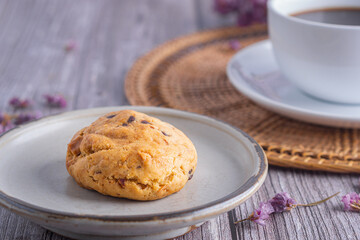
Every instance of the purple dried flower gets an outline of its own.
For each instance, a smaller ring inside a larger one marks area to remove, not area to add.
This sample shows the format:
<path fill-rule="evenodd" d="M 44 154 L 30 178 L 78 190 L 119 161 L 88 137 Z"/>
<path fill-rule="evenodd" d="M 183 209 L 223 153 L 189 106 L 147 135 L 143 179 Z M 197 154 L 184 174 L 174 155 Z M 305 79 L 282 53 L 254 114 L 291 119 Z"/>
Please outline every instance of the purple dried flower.
<path fill-rule="evenodd" d="M 267 0 L 214 0 L 215 6 L 215 10 L 221 14 L 226 14 L 234 12 L 238 15 L 237 19 L 238 26 L 247 26 L 254 23 L 265 23 L 267 19 L 267 11 L 266 4 Z"/>
<path fill-rule="evenodd" d="M 73 40 L 70 41 L 66 44 L 64 48 L 66 52 L 70 52 L 74 50 L 76 47 L 76 42 Z"/>
<path fill-rule="evenodd" d="M 253 3 L 252 6 L 253 22 L 258 23 L 265 23 L 267 19 L 267 9 L 266 0 L 253 0 L 252 3 Z"/>
<path fill-rule="evenodd" d="M 247 12 L 244 12 L 240 14 L 239 15 L 237 20 L 237 24 L 240 26 L 246 26 L 250 25 L 253 21 L 253 13 L 249 11 L 245 11 Z"/>
<path fill-rule="evenodd" d="M 273 207 L 272 206 L 269 202 L 261 202 L 258 209 L 256 209 L 250 217 L 249 220 L 250 220 L 256 223 L 264 226 L 266 223 L 266 221 L 269 217 L 274 211 Z"/>
<path fill-rule="evenodd" d="M 29 105 L 30 107 L 31 101 L 27 99 L 23 99 L 23 100 L 17 97 L 12 97 L 14 98 L 10 99 L 9 104 L 10 105 L 15 108 L 27 108 Z"/>
<path fill-rule="evenodd" d="M 226 14 L 235 11 L 237 11 L 239 2 L 238 0 L 215 0 L 214 5 L 214 9 L 221 14 Z"/>
<path fill-rule="evenodd" d="M 274 196 L 269 202 L 272 206 L 274 210 L 274 212 L 278 212 L 289 211 L 294 207 L 295 207 L 297 203 L 296 202 L 295 200 L 291 198 L 289 194 L 285 192 L 281 193 L 279 193 Z"/>
<path fill-rule="evenodd" d="M 352 193 L 347 194 L 344 196 L 343 196 L 341 201 L 344 203 L 344 209 L 345 211 L 354 210 L 360 210 L 360 195 L 355 192 L 350 192 Z"/>
<path fill-rule="evenodd" d="M 237 40 L 230 40 L 229 43 L 229 47 L 233 50 L 239 50 L 241 47 L 241 43 Z"/>
<path fill-rule="evenodd" d="M 48 105 L 52 107 L 54 107 L 65 108 L 67 105 L 66 99 L 61 95 L 59 94 L 49 95 L 51 94 L 48 94 L 44 95 L 44 99 L 45 98 Z"/>
<path fill-rule="evenodd" d="M 41 112 L 35 112 L 33 113 L 22 113 L 15 117 L 14 119 L 14 123 L 17 125 L 21 124 L 37 119 L 41 118 L 42 116 Z"/>

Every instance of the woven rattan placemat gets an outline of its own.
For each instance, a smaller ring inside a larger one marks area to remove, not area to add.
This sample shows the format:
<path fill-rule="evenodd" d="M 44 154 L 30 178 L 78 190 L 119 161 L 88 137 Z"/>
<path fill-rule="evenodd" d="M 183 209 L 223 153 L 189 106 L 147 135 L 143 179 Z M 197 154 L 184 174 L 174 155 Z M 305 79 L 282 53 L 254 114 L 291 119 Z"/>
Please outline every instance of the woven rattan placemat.
<path fill-rule="evenodd" d="M 286 167 L 293 167 L 314 170 L 320 170 L 338 172 L 360 172 L 360 155 L 359 145 L 360 135 L 359 130 L 324 127 L 305 123 L 290 119 L 264 109 L 245 97 L 235 90 L 227 78 L 225 71 L 227 63 L 235 52 L 229 46 L 229 40 L 235 39 L 240 41 L 243 47 L 268 37 L 265 25 L 258 25 L 246 28 L 228 28 L 201 32 L 179 38 L 162 45 L 139 59 L 128 73 L 125 84 L 126 95 L 130 103 L 134 105 L 144 105 L 168 107 L 204 114 L 227 122 L 245 131 L 259 142 L 268 156 L 270 164 Z"/>

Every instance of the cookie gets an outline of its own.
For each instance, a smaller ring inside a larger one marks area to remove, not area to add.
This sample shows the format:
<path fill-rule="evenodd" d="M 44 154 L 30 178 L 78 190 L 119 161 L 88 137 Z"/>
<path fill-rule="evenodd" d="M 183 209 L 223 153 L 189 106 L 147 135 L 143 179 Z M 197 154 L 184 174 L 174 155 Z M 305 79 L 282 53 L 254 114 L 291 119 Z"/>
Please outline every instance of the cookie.
<path fill-rule="evenodd" d="M 85 188 L 94 190 L 105 195 L 136 200 L 153 200 L 165 197 L 182 189 L 188 180 L 192 179 L 197 163 L 197 155 L 194 145 L 184 133 L 168 123 L 142 113 L 130 110 L 109 113 L 99 118 L 89 126 L 82 129 L 75 134 L 68 145 L 66 160 L 66 167 L 69 173 L 79 185 Z"/>

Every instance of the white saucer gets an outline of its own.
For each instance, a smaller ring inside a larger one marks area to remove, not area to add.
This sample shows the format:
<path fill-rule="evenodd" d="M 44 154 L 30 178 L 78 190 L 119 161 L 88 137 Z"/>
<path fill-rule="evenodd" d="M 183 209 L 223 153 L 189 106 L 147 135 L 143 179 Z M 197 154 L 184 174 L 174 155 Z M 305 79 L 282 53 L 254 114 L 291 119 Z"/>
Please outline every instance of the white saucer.
<path fill-rule="evenodd" d="M 333 103 L 320 100 L 312 97 L 304 93 L 298 89 L 290 82 L 282 76 L 274 56 L 271 41 L 265 40 L 245 48 L 237 53 L 230 61 L 227 66 L 227 74 L 232 84 L 243 94 L 252 100 L 265 108 L 285 116 L 299 120 L 322 125 L 341 127 L 360 127 L 360 105 L 350 105 Z"/>
<path fill-rule="evenodd" d="M 24 216 L 48 229 L 65 236 L 76 239 L 96 240 L 125 239 L 167 239 L 182 235 L 198 226 L 209 219 L 231 210 L 254 194 L 264 181 L 267 173 L 267 160 L 261 148 L 254 140 L 239 129 L 205 116 L 166 108 L 122 106 L 90 109 L 70 112 L 48 117 L 17 127 L 0 137 L 0 204 L 16 213 Z M 183 131 L 194 142 L 198 155 L 198 163 L 194 176 L 180 192 L 159 200 L 143 202 L 109 197 L 80 187 L 66 171 L 65 160 L 67 144 L 75 132 L 106 113 L 124 109 L 133 109 L 167 121 Z"/>

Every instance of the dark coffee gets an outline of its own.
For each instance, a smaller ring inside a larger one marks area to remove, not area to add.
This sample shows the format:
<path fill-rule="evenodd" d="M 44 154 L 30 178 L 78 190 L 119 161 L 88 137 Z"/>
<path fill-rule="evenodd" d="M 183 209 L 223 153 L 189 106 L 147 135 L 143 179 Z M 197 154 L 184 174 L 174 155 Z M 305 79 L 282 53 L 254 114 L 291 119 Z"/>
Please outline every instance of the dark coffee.
<path fill-rule="evenodd" d="M 348 25 L 359 25 L 360 27 L 360 8 L 330 8 L 328 9 L 322 9 L 306 11 L 293 14 L 291 15 L 293 16 L 302 19 L 317 22 L 333 24 Z"/>

